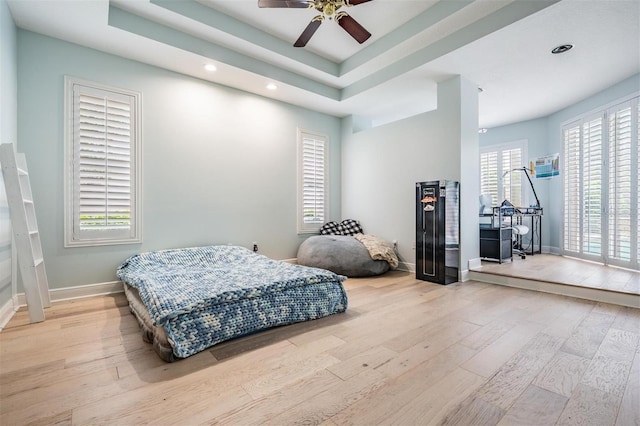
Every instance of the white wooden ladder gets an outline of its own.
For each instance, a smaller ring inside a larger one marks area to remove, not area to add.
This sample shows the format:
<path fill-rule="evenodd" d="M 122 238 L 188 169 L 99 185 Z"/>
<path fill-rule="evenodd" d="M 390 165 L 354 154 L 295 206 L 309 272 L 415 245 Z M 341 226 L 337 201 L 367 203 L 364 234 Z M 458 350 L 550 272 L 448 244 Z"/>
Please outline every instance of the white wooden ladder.
<path fill-rule="evenodd" d="M 50 306 L 50 301 L 48 284 L 33 200 L 25 156 L 21 153 L 15 153 L 13 144 L 0 144 L 0 159 L 17 253 L 30 320 L 32 323 L 45 321 L 45 314 L 43 308 Z"/>

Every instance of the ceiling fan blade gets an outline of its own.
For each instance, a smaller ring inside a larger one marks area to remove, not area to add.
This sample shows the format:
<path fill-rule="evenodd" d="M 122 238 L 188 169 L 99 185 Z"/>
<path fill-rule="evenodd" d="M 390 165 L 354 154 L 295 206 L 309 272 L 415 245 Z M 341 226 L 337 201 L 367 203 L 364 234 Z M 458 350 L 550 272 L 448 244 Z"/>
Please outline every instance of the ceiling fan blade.
<path fill-rule="evenodd" d="M 304 47 L 308 42 L 319 27 L 323 20 L 323 15 L 318 15 L 311 21 L 294 44 L 294 47 Z"/>
<path fill-rule="evenodd" d="M 370 33 L 349 15 L 342 11 L 339 15 L 336 15 L 337 20 L 339 25 L 353 37 L 357 41 L 361 44 L 367 40 L 371 35 Z"/>
<path fill-rule="evenodd" d="M 346 4 L 354 6 L 363 3 L 371 1 L 372 0 L 346 0 Z"/>
<path fill-rule="evenodd" d="M 313 1 L 305 0 L 258 0 L 258 7 L 263 8 L 308 8 L 315 3 Z"/>

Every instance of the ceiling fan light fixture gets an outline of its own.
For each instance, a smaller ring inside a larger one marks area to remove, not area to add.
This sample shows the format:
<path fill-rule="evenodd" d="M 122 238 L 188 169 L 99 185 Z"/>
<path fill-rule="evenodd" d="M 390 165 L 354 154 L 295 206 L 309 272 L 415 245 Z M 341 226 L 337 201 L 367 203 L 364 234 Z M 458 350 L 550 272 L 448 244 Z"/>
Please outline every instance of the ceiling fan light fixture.
<path fill-rule="evenodd" d="M 320 14 L 314 17 L 294 44 L 294 47 L 305 47 L 324 19 L 335 21 L 352 37 L 361 44 L 368 40 L 371 34 L 354 19 L 344 11 L 338 11 L 344 7 L 350 7 L 369 2 L 373 0 L 258 0 L 258 7 L 263 8 L 300 8 L 313 9 L 317 10 Z"/>
<path fill-rule="evenodd" d="M 571 44 L 562 44 L 552 49 L 551 53 L 554 54 L 559 54 L 564 53 L 573 48 L 573 45 Z"/>
<path fill-rule="evenodd" d="M 322 11 L 324 15 L 330 17 L 335 14 L 336 10 L 336 5 L 332 2 L 326 2 L 322 7 Z M 341 7 L 339 4 L 337 8 Z"/>

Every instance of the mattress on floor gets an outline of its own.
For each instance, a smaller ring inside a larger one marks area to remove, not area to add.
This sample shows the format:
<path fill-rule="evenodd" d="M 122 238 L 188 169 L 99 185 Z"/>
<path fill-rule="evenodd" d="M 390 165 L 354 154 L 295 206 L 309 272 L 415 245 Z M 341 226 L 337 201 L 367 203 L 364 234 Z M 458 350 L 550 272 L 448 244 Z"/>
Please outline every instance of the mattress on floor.
<path fill-rule="evenodd" d="M 131 309 L 143 328 L 143 338 L 153 344 L 160 357 L 169 362 L 192 355 L 220 342 L 272 327 L 310 320 L 345 311 L 347 307 L 347 296 L 342 283 L 346 278 L 332 272 L 273 260 L 240 247 L 228 246 L 209 246 L 143 253 L 132 256 L 120 265 L 117 272 L 118 278 L 124 282 Z"/>

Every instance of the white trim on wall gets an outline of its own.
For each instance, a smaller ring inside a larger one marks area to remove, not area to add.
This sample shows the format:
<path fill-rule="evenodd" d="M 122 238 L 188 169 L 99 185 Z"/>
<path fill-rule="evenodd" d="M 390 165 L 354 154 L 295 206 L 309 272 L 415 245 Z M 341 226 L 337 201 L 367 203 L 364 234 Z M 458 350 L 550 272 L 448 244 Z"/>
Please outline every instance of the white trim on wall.
<path fill-rule="evenodd" d="M 16 312 L 18 308 L 15 301 L 16 298 L 11 298 L 13 299 L 8 300 L 4 305 L 0 307 L 0 331 L 3 329 Z"/>
<path fill-rule="evenodd" d="M 122 281 L 109 282 L 54 289 L 49 290 L 51 301 L 59 301 L 90 297 L 103 295 L 120 293 L 124 291 Z M 26 306 L 26 298 L 24 293 L 18 293 L 13 298 L 0 308 L 0 331 L 3 329 L 20 307 Z"/>
<path fill-rule="evenodd" d="M 329 139 L 327 135 L 323 133 L 297 128 L 297 234 L 316 234 L 324 223 L 328 222 L 330 217 L 329 196 L 329 170 L 330 162 Z M 309 201 L 311 206 L 319 205 L 317 193 L 305 185 L 306 178 L 312 175 L 310 188 L 314 188 L 312 184 L 321 178 L 323 183 L 322 193 L 323 197 L 321 215 L 318 214 L 317 208 L 314 209 L 316 218 L 311 222 L 305 222 L 305 206 Z M 322 158 L 322 172 L 318 173 L 317 167 L 313 167 L 314 161 L 320 154 Z M 313 159 L 311 165 L 306 161 Z"/>
<path fill-rule="evenodd" d="M 468 266 L 468 267 L 470 270 L 478 268 L 482 266 L 481 263 L 481 258 L 475 258 L 473 259 L 469 259 Z"/>
<path fill-rule="evenodd" d="M 100 283 L 54 289 L 50 289 L 50 297 L 51 301 L 59 301 L 90 297 L 103 295 L 120 293 L 124 291 L 122 281 L 111 281 L 113 282 Z M 26 301 L 24 292 L 17 294 L 18 306 L 26 306 Z"/>
<path fill-rule="evenodd" d="M 110 86 L 64 75 L 64 182 L 64 247 L 75 247 L 142 243 L 142 237 L 142 114 L 142 92 Z M 118 206 L 126 195 L 129 203 L 129 224 L 109 223 L 112 216 L 125 214 Z M 88 161 L 95 165 L 95 148 L 104 150 L 103 157 L 98 159 L 105 165 L 87 167 Z M 91 219 L 81 220 L 84 216 L 104 216 L 106 224 L 98 225 Z M 112 137 L 113 133 L 105 130 L 118 127 L 130 135 Z M 102 202 L 101 211 L 95 211 L 98 197 Z M 100 188 L 102 184 L 104 189 L 101 195 L 97 196 L 94 188 Z M 130 181 L 129 185 L 122 187 L 124 175 Z M 108 182 L 116 182 L 117 193 L 113 196 L 113 186 Z M 95 120 L 103 124 L 104 130 L 100 130 Z M 90 134 L 93 142 L 87 142 L 86 134 Z M 121 146 L 111 146 L 119 138 Z M 93 195 L 86 198 L 85 191 Z M 124 154 L 124 149 L 128 150 L 130 154 Z M 117 207 L 112 211 L 110 205 Z"/>
<path fill-rule="evenodd" d="M 415 273 L 416 269 L 416 267 L 415 263 L 406 262 L 400 261 L 397 270 L 406 272 Z"/>
<path fill-rule="evenodd" d="M 51 302 L 76 299 L 104 295 L 122 293 L 124 290 L 122 281 L 114 281 L 110 282 L 91 284 L 49 290 Z M 19 308 L 26 305 L 25 293 L 19 293 L 1 307 L 0 308 L 0 331 L 4 328 Z"/>

